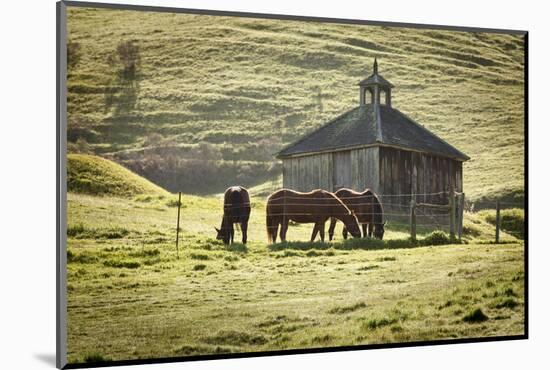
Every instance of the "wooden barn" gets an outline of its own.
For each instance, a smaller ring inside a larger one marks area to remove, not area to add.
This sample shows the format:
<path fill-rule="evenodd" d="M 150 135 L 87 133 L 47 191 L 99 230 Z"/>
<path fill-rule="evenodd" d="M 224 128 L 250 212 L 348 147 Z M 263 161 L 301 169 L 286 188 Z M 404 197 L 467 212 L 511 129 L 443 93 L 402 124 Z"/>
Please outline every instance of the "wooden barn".
<path fill-rule="evenodd" d="M 300 191 L 308 191 L 318 188 L 333 191 L 344 186 L 359 191 L 370 188 L 379 194 L 388 195 L 419 194 L 416 199 L 421 202 L 446 203 L 446 194 L 434 194 L 454 189 L 462 192 L 462 165 L 469 157 L 392 106 L 391 101 L 393 85 L 379 74 L 376 58 L 372 75 L 359 83 L 359 105 L 328 122 L 309 134 L 284 148 L 277 156 L 283 163 L 283 187 Z M 409 202 L 411 198 L 404 196 L 399 198 L 401 203 Z"/>

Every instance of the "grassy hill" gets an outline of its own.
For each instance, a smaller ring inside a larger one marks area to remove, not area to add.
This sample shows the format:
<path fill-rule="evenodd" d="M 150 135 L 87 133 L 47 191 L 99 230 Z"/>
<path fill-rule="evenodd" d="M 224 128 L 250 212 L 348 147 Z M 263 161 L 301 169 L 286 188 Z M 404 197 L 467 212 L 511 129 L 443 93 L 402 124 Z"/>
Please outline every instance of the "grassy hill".
<path fill-rule="evenodd" d="M 189 193 L 216 193 L 235 183 L 251 186 L 277 179 L 282 171 L 273 156 L 281 147 L 358 104 L 357 82 L 369 74 L 374 56 L 379 57 L 380 73 L 394 84 L 393 105 L 470 156 L 464 168 L 465 191 L 470 199 L 510 196 L 523 197 L 523 89 L 523 48 L 520 36 L 319 23 L 78 8 L 70 8 L 68 14 L 68 38 L 77 47 L 80 60 L 70 68 L 68 80 L 69 139 L 71 151 L 92 153 L 113 159 L 171 191 L 182 190 Z M 134 78 L 127 78 L 114 58 L 118 45 L 128 41 L 139 48 L 139 64 Z"/>
<path fill-rule="evenodd" d="M 97 156 L 77 154 L 69 154 L 67 165 L 67 180 L 69 192 L 124 197 L 134 197 L 140 195 L 168 195 L 169 193 L 165 190 L 120 165 L 106 159 Z"/>

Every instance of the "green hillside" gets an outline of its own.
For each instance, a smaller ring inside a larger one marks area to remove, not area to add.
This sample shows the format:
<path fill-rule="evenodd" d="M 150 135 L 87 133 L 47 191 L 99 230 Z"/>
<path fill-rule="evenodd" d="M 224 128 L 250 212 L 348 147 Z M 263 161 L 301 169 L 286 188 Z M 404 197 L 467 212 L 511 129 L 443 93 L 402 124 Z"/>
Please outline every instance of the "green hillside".
<path fill-rule="evenodd" d="M 71 192 L 98 195 L 106 195 L 122 197 L 133 197 L 139 195 L 169 195 L 165 190 L 116 163 L 97 156 L 76 154 L 69 154 L 67 164 L 67 177 L 68 191 Z"/>
<path fill-rule="evenodd" d="M 510 196 L 523 197 L 523 108 L 523 52 L 521 36 L 318 23 L 79 8 L 70 8 L 68 14 L 68 36 L 79 58 L 73 58 L 68 77 L 69 141 L 70 151 L 92 153 L 113 159 L 171 191 L 181 190 L 194 194 L 216 193 L 235 183 L 253 186 L 279 178 L 281 170 L 273 155 L 283 146 L 358 104 L 358 81 L 370 74 L 374 55 L 379 58 L 380 72 L 394 84 L 393 105 L 471 157 L 464 167 L 465 192 L 470 199 Z M 139 63 L 131 77 L 124 73 L 124 64 L 116 58 L 117 48 L 125 43 L 139 47 Z"/>

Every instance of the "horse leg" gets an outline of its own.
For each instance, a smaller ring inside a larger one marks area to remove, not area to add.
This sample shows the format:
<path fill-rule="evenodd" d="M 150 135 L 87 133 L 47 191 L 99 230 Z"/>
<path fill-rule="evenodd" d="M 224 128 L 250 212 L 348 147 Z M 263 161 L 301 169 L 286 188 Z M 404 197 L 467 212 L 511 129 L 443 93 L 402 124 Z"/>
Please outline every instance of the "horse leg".
<path fill-rule="evenodd" d="M 364 223 L 362 225 L 361 223 L 363 234 L 363 238 L 366 238 L 368 234 L 368 224 Z"/>
<path fill-rule="evenodd" d="M 289 221 L 286 217 L 281 224 L 281 228 L 280 233 L 281 241 L 284 242 L 286 241 L 286 233 L 288 228 L 289 222 Z"/>
<path fill-rule="evenodd" d="M 230 225 L 230 243 L 233 244 L 234 240 L 234 226 L 232 222 Z"/>
<path fill-rule="evenodd" d="M 317 235 L 318 231 L 318 224 L 316 223 L 315 222 L 311 237 L 311 242 L 315 242 L 314 241 Z"/>
<path fill-rule="evenodd" d="M 320 236 L 322 242 L 324 242 L 325 232 L 325 222 L 320 222 L 318 228 L 318 229 Z"/>
<path fill-rule="evenodd" d="M 374 227 L 373 223 L 369 223 L 368 226 L 369 226 L 368 229 L 368 235 L 371 239 L 372 238 Z"/>
<path fill-rule="evenodd" d="M 242 222 L 241 223 L 242 239 L 242 243 L 245 244 L 246 244 L 247 240 L 247 230 L 248 222 L 246 221 Z"/>
<path fill-rule="evenodd" d="M 346 227 L 344 225 L 342 232 L 343 237 L 346 241 L 347 240 L 348 232 Z"/>
<path fill-rule="evenodd" d="M 330 220 L 330 224 L 328 232 L 329 234 L 329 241 L 332 241 L 334 234 L 334 232 L 337 220 L 335 218 L 331 218 Z"/>

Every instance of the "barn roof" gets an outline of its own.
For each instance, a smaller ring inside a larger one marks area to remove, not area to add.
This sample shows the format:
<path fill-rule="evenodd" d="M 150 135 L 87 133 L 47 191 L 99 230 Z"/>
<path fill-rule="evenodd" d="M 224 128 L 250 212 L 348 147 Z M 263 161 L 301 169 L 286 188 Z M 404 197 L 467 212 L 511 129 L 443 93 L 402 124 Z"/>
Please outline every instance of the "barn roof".
<path fill-rule="evenodd" d="M 361 81 L 358 85 L 363 86 L 377 85 L 386 86 L 392 88 L 395 86 L 392 84 L 379 74 L 372 74 L 372 75 L 368 77 Z"/>
<path fill-rule="evenodd" d="M 378 66 L 377 59 L 375 56 L 375 59 L 373 67 L 373 74 L 358 83 L 359 86 L 369 86 L 378 85 L 384 87 L 390 88 L 390 89 L 394 87 L 392 84 L 380 75 L 378 73 Z"/>
<path fill-rule="evenodd" d="M 341 150 L 349 148 L 371 145 L 384 145 L 398 147 L 407 150 L 419 151 L 451 158 L 461 161 L 467 161 L 469 157 L 399 111 L 386 105 L 374 104 L 367 104 L 355 108 L 341 115 L 297 141 L 284 148 L 276 157 L 284 158 L 302 154 Z"/>

